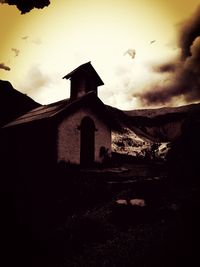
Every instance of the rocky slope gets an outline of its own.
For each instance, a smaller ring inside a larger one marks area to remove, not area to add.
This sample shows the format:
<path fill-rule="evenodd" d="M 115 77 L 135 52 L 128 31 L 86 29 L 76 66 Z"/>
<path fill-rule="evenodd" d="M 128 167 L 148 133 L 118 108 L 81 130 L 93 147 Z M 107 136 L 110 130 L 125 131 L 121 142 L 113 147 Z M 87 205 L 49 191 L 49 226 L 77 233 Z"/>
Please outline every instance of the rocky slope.
<path fill-rule="evenodd" d="M 127 111 L 119 110 L 115 108 L 109 107 L 107 108 L 112 112 L 115 119 L 121 127 L 121 129 L 112 133 L 112 148 L 113 152 L 134 156 L 144 157 L 153 159 L 154 158 L 160 158 L 165 159 L 166 155 L 170 148 L 172 142 L 173 142 L 182 135 L 184 123 L 190 119 L 195 120 L 200 117 L 200 104 L 193 104 L 185 106 L 173 108 L 169 107 L 167 108 L 151 109 Z"/>

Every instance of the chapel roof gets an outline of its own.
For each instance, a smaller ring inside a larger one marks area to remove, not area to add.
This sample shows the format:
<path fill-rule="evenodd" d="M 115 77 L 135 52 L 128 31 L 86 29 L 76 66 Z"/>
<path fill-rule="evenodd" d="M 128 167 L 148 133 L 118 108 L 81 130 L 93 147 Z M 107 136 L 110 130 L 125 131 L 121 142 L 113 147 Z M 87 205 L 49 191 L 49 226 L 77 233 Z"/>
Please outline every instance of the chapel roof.
<path fill-rule="evenodd" d="M 87 76 L 87 77 L 96 81 L 98 87 L 99 86 L 104 85 L 104 84 L 100 77 L 96 71 L 93 67 L 90 61 L 88 62 L 83 64 L 78 67 L 63 77 L 64 80 L 64 78 L 69 79 L 73 78 L 76 74 L 83 74 Z"/>
<path fill-rule="evenodd" d="M 19 117 L 13 121 L 4 126 L 3 128 L 9 128 L 15 126 L 23 125 L 37 121 L 50 119 L 60 115 L 64 113 L 65 115 L 66 116 L 77 109 L 81 106 L 87 106 L 91 107 L 96 110 L 105 121 L 107 123 L 110 125 L 114 125 L 113 120 L 111 117 L 111 114 L 104 103 L 92 92 L 89 92 L 82 97 L 73 101 L 69 99 L 65 99 L 51 104 L 41 106 L 30 111 Z"/>

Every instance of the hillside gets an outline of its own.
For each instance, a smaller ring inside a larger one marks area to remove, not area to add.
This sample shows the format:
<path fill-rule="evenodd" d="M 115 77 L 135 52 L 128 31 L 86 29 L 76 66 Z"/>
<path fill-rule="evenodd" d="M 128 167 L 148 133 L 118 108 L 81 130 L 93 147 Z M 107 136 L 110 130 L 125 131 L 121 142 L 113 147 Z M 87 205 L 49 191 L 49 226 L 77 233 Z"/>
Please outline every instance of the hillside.
<path fill-rule="evenodd" d="M 145 157 L 146 156 L 151 158 L 155 156 L 161 157 L 165 157 L 166 153 L 169 149 L 170 143 L 176 140 L 182 133 L 182 127 L 185 121 L 189 120 L 191 118 L 196 118 L 200 117 L 200 104 L 193 104 L 174 108 L 169 107 L 156 109 L 146 109 L 140 110 L 124 111 L 108 106 L 108 108 L 112 113 L 115 119 L 121 127 L 121 130 L 113 132 L 112 136 L 113 142 L 112 147 L 113 151 L 119 153 L 128 155 Z"/>
<path fill-rule="evenodd" d="M 200 104 L 192 104 L 183 106 L 175 107 L 166 107 L 150 109 L 143 109 L 129 110 L 125 110 L 123 111 L 126 115 L 131 116 L 139 116 L 152 118 L 157 116 L 164 115 L 172 113 L 186 113 L 192 110 L 200 110 Z"/>
<path fill-rule="evenodd" d="M 10 82 L 6 81 L 0 80 L 0 127 L 25 113 L 30 110 L 39 106 L 41 105 L 39 104 L 26 95 L 14 89 Z"/>

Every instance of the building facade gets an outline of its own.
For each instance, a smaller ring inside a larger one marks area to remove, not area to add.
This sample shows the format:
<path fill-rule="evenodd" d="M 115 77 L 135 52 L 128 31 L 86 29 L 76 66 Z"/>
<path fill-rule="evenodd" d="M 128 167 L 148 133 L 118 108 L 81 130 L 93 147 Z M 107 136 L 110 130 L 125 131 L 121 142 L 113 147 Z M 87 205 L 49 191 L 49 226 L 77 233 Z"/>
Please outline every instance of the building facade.
<path fill-rule="evenodd" d="M 12 155 L 17 161 L 17 166 L 22 169 L 45 168 L 53 164 L 64 162 L 68 164 L 75 164 L 87 167 L 93 166 L 96 163 L 101 164 L 111 152 L 111 130 L 113 122 L 109 112 L 106 107 L 97 95 L 97 87 L 104 84 L 92 66 L 90 62 L 82 65 L 64 77 L 71 80 L 71 89 L 70 98 L 51 104 L 42 106 L 32 110 L 8 124 L 3 128 L 4 132 L 7 137 L 6 152 L 8 158 Z"/>

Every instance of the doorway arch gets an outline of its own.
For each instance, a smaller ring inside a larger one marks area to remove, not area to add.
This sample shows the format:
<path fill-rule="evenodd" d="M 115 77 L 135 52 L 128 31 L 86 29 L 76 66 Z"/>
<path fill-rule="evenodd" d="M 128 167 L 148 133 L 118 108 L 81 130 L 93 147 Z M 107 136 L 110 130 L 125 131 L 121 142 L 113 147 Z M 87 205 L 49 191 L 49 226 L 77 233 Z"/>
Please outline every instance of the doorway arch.
<path fill-rule="evenodd" d="M 95 126 L 94 121 L 89 117 L 87 116 L 82 119 L 80 128 L 81 132 L 80 133 L 80 164 L 85 167 L 89 167 L 90 166 L 94 163 L 95 151 Z"/>

